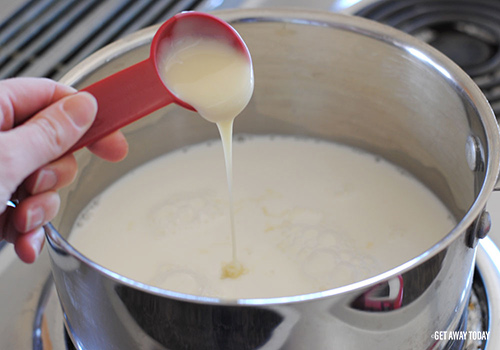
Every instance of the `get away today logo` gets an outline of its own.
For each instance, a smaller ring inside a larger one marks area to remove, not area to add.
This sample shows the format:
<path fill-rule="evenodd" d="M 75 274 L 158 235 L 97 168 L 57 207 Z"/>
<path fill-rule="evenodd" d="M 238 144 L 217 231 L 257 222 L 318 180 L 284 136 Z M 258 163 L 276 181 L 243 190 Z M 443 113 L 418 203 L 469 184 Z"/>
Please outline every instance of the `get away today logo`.
<path fill-rule="evenodd" d="M 435 331 L 431 336 L 432 339 L 437 340 L 489 340 L 490 331 Z"/>

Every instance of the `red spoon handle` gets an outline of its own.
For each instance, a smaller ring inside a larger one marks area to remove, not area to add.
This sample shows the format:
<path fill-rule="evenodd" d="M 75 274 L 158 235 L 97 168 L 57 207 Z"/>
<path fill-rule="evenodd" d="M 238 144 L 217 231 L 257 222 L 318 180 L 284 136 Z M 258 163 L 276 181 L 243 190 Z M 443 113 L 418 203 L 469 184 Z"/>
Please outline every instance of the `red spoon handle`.
<path fill-rule="evenodd" d="M 147 59 L 95 83 L 81 90 L 89 92 L 97 98 L 98 110 L 96 118 L 90 129 L 84 135 L 67 153 L 71 153 L 100 139 L 150 113 L 173 102 L 176 102 L 176 98 L 165 87 L 158 76 L 152 60 Z"/>

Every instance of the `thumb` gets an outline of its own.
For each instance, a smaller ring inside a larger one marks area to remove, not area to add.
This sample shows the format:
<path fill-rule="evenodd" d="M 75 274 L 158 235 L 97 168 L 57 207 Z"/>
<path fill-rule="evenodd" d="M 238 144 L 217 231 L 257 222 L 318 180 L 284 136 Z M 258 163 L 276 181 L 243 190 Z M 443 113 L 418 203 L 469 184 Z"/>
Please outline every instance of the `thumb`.
<path fill-rule="evenodd" d="M 65 97 L 49 106 L 35 115 L 25 123 L 5 133 L 7 138 L 4 150 L 10 153 L 8 161 L 10 180 L 18 183 L 15 188 L 30 174 L 42 166 L 60 157 L 88 130 L 95 118 L 97 110 L 97 102 L 93 96 L 84 91 Z"/>

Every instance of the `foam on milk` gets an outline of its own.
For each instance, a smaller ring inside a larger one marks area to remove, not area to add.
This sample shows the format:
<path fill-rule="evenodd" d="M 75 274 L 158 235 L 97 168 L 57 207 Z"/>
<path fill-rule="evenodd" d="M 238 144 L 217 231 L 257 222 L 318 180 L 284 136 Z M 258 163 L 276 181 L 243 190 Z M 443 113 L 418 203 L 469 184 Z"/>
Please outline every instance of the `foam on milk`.
<path fill-rule="evenodd" d="M 291 296 L 333 288 L 371 277 L 396 266 L 422 253 L 443 237 L 455 224 L 446 208 L 427 188 L 410 176 L 378 157 L 333 143 L 289 137 L 245 136 L 234 142 L 234 176 L 239 184 L 234 189 L 235 221 L 238 235 L 239 259 L 248 271 L 236 279 L 220 278 L 221 265 L 231 260 L 232 240 L 227 228 L 229 204 L 220 144 L 215 142 L 198 145 L 169 153 L 129 173 L 102 193 L 77 220 L 70 238 L 73 245 L 87 257 L 113 271 L 135 280 L 166 289 L 191 294 L 234 299 Z"/>

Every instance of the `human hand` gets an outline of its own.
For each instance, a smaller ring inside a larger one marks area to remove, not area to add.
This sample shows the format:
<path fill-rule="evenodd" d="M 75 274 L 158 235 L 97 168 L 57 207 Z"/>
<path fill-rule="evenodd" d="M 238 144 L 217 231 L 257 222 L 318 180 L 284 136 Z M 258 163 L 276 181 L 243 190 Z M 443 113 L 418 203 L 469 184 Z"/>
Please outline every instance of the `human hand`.
<path fill-rule="evenodd" d="M 42 248 L 44 240 L 43 226 L 56 216 L 61 201 L 56 191 L 72 182 L 76 176 L 77 168 L 76 160 L 72 154 L 63 156 L 68 149 L 81 137 L 94 121 L 98 104 L 93 96 L 84 92 L 77 92 L 72 88 L 47 79 L 35 78 L 16 78 L 0 81 L 0 241 L 4 239 L 14 244 L 17 255 L 25 262 L 30 263 L 34 262 Z M 116 132 L 87 147 L 90 151 L 104 159 L 111 161 L 119 161 L 126 156 L 128 147 L 122 132 Z M 6 202 L 13 197 L 21 200 L 15 209 L 7 207 Z"/>

